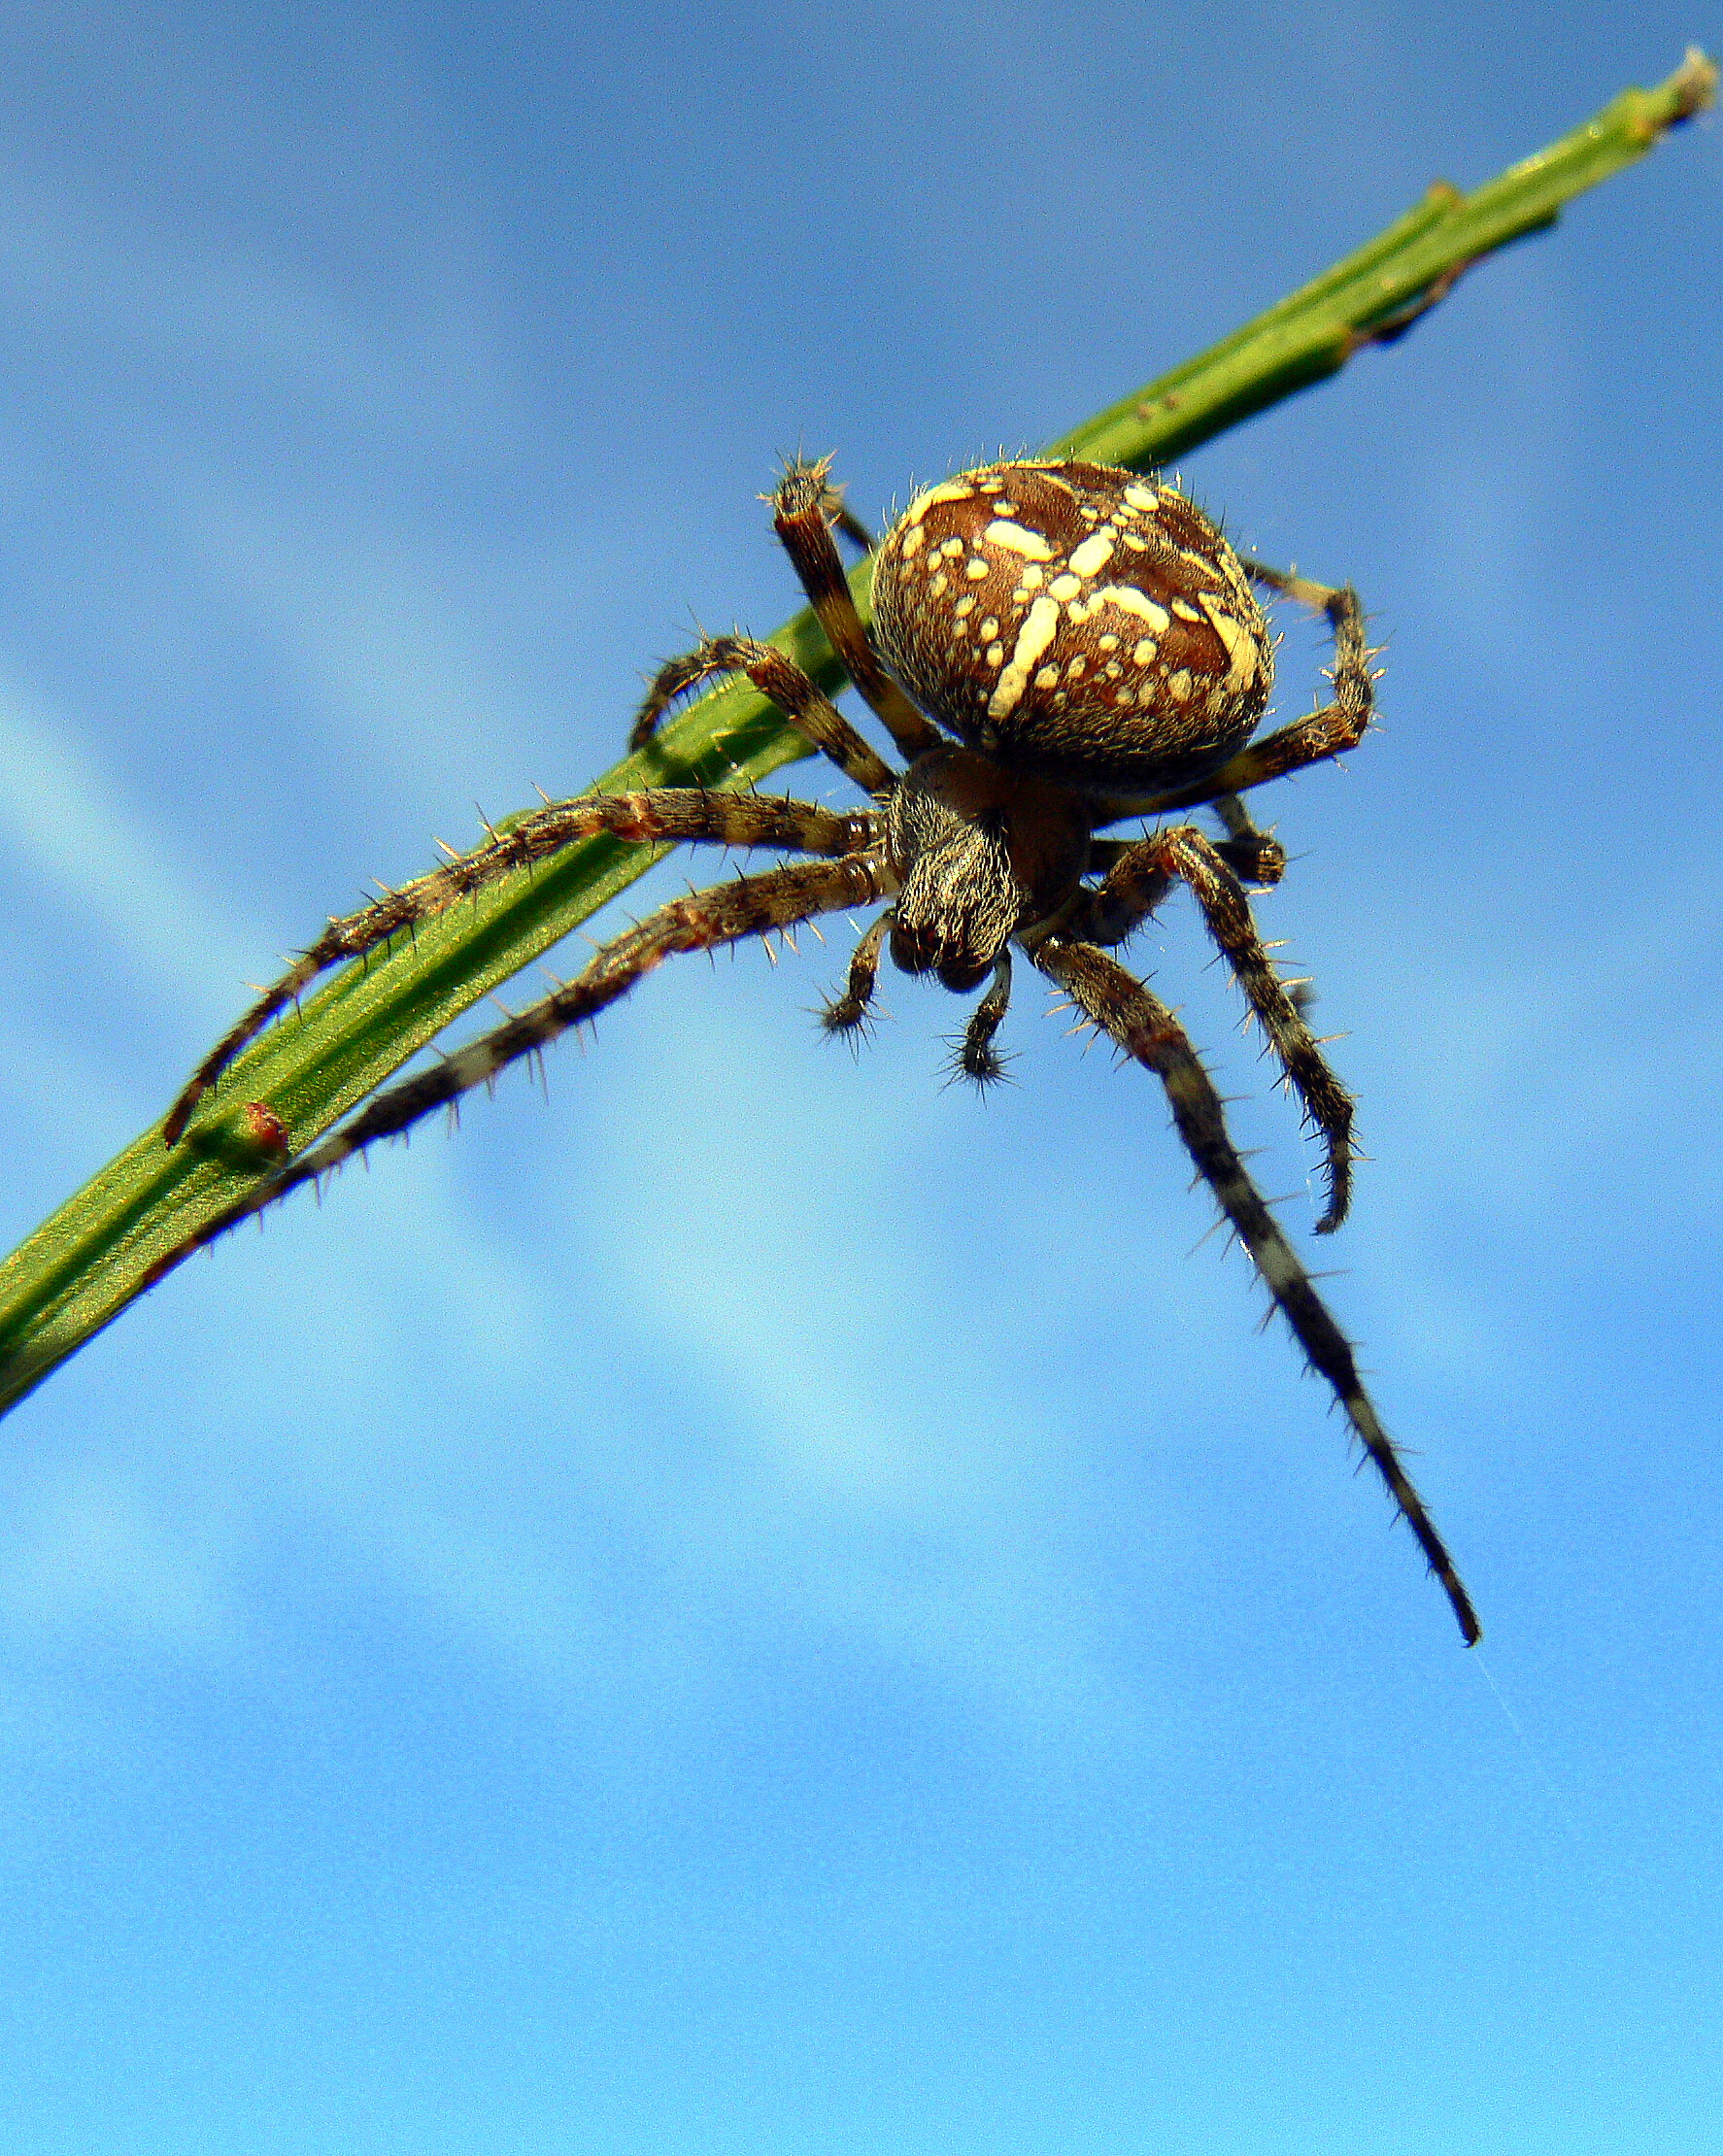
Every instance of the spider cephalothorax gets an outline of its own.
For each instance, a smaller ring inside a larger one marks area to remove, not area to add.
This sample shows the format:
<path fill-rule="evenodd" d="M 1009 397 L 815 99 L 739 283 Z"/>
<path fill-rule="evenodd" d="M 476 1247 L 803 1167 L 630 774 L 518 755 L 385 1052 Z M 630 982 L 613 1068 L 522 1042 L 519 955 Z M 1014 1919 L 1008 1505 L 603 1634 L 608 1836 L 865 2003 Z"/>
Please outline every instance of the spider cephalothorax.
<path fill-rule="evenodd" d="M 1311 1363 L 1327 1379 L 1446 1591 L 1469 1643 L 1479 1630 L 1464 1587 L 1360 1380 L 1350 1348 L 1232 1145 L 1219 1097 L 1172 1012 L 1109 955 L 1183 882 L 1325 1146 L 1328 1200 L 1316 1231 L 1336 1228 L 1350 1200 L 1352 1105 L 1257 932 L 1246 887 L 1279 882 L 1286 855 L 1243 809 L 1244 792 L 1356 745 L 1370 723 L 1373 679 L 1358 596 L 1243 561 L 1203 513 L 1164 481 L 1076 460 L 1023 459 L 963 473 L 916 495 L 873 558 L 874 637 L 863 626 L 831 536 L 834 522 L 862 539 L 822 465 L 792 464 L 773 495 L 776 527 L 838 659 L 905 759 L 895 771 L 782 650 L 742 637 L 712 638 L 659 672 L 633 730 L 639 748 L 675 698 L 718 675 L 743 674 L 874 803 L 849 812 L 749 794 L 670 788 L 557 802 L 327 931 L 206 1058 L 165 1123 L 174 1144 L 228 1061 L 325 966 L 363 954 L 469 893 L 591 834 L 775 849 L 805 859 L 674 900 L 601 950 L 577 979 L 497 1029 L 378 1096 L 342 1128 L 263 1176 L 253 1194 L 202 1230 L 198 1243 L 478 1086 L 607 1005 L 669 954 L 760 936 L 820 915 L 881 904 L 824 1020 L 828 1031 L 853 1034 L 867 1018 L 885 940 L 895 964 L 966 995 L 988 983 L 966 1025 L 958 1064 L 980 1084 L 1001 1075 L 994 1040 L 1008 1007 L 1013 948 L 1061 988 L 1086 1019 L 1163 1081 L 1180 1137 Z M 1334 629 L 1333 700 L 1256 742 L 1272 683 L 1272 645 L 1252 586 L 1316 608 Z M 1094 835 L 1129 816 L 1157 820 L 1200 805 L 1214 811 L 1223 835 L 1174 822 L 1129 840 Z M 284 1136 L 287 1129 L 270 1103 L 251 1103 Z"/>

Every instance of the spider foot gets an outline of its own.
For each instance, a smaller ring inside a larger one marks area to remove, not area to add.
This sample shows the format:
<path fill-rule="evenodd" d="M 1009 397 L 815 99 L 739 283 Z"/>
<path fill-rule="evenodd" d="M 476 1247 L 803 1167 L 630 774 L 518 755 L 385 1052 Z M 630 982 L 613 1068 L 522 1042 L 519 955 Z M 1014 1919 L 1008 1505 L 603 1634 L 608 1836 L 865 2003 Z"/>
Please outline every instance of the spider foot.
<path fill-rule="evenodd" d="M 1002 950 L 995 963 L 993 982 L 956 1044 L 951 1082 L 965 1078 L 983 1091 L 1005 1080 L 1008 1074 L 1006 1061 L 994 1046 L 994 1040 L 1008 1008 L 1011 981 L 1010 954 Z"/>
<path fill-rule="evenodd" d="M 855 1046 L 865 1036 L 875 1015 L 872 1005 L 884 939 L 894 915 L 889 911 L 876 919 L 860 941 L 853 954 L 846 987 L 840 994 L 828 1001 L 819 1013 L 821 1024 L 828 1037 L 849 1036 Z"/>
<path fill-rule="evenodd" d="M 868 1001 L 847 991 L 821 1007 L 817 1013 L 823 1031 L 829 1037 L 853 1036 L 853 1044 L 868 1037 L 877 1016 Z"/>
<path fill-rule="evenodd" d="M 1325 1210 L 1314 1225 L 1312 1232 L 1319 1235 L 1332 1234 L 1342 1225 L 1349 1211 L 1351 1196 L 1351 1157 L 1349 1153 L 1331 1154 L 1326 1172 L 1327 1189 Z"/>
<path fill-rule="evenodd" d="M 1245 804 L 1236 794 L 1221 794 L 1212 805 L 1228 835 L 1214 849 L 1245 884 L 1268 889 L 1282 881 L 1289 860 L 1284 848 L 1270 833 L 1259 829 Z"/>
<path fill-rule="evenodd" d="M 1281 843 L 1268 833 L 1251 830 L 1218 842 L 1214 848 L 1246 885 L 1268 889 L 1278 884 L 1285 874 L 1288 857 Z"/>
<path fill-rule="evenodd" d="M 948 1086 L 963 1082 L 972 1084 L 983 1094 L 999 1084 L 1013 1083 L 1008 1065 L 1013 1058 L 1005 1056 L 987 1043 L 974 1044 L 966 1031 L 963 1036 L 951 1036 L 954 1053 L 951 1060 Z"/>

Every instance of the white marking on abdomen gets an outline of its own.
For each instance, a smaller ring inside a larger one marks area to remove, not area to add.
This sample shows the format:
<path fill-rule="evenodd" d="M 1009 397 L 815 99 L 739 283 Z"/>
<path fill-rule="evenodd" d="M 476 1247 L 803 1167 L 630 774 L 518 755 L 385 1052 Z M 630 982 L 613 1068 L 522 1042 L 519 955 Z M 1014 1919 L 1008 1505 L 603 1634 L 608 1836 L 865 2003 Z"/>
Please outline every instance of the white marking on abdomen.
<path fill-rule="evenodd" d="M 1209 593 L 1202 593 L 1200 603 L 1207 618 L 1228 652 L 1230 666 L 1227 688 L 1235 692 L 1243 691 L 1254 684 L 1259 670 L 1259 655 L 1256 638 Z"/>
<path fill-rule="evenodd" d="M 1103 527 L 1079 544 L 1068 556 L 1068 568 L 1079 577 L 1090 578 L 1103 568 L 1113 554 L 1117 541 L 1117 533 L 1112 527 Z"/>
<path fill-rule="evenodd" d="M 1060 620 L 1060 607 L 1052 597 L 1043 594 L 1033 601 L 1020 630 L 1008 664 L 1003 668 L 988 704 L 988 716 L 996 720 L 1010 714 L 1021 701 L 1033 668 L 1053 640 Z"/>
<path fill-rule="evenodd" d="M 931 508 L 941 503 L 964 501 L 973 498 L 974 488 L 966 482 L 945 482 L 926 491 L 913 502 L 906 513 L 906 521 L 912 524 L 919 524 Z"/>
<path fill-rule="evenodd" d="M 1053 548 L 1044 535 L 1006 519 L 997 518 L 984 528 L 983 539 L 1033 560 L 1043 561 L 1053 559 Z"/>
<path fill-rule="evenodd" d="M 1164 633 L 1170 625 L 1170 617 L 1166 611 L 1132 586 L 1110 585 L 1101 588 L 1095 592 L 1090 603 L 1090 611 L 1107 602 L 1148 623 L 1155 631 Z"/>

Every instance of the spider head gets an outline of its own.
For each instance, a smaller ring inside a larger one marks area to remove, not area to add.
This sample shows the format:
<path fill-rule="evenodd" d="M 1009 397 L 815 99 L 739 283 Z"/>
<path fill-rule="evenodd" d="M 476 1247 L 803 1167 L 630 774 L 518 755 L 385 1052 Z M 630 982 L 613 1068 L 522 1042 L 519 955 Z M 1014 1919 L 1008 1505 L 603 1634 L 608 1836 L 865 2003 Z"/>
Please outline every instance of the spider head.
<path fill-rule="evenodd" d="M 1083 797 L 1056 784 L 1012 773 L 982 754 L 955 748 L 919 757 L 892 794 L 887 821 L 888 852 L 900 884 L 891 939 L 892 959 L 905 972 L 930 972 L 957 994 L 970 991 L 986 977 L 1014 930 L 1050 915 L 1076 886 L 1088 859 L 1092 818 Z"/>
<path fill-rule="evenodd" d="M 928 714 L 966 743 L 1005 764 L 1119 799 L 1202 776 L 1245 744 L 1264 713 L 1271 681 L 1271 648 L 1261 611 L 1237 557 L 1217 527 L 1170 486 L 1094 463 L 1008 461 L 963 474 L 919 494 L 881 544 L 874 580 L 875 636 L 887 665 Z"/>

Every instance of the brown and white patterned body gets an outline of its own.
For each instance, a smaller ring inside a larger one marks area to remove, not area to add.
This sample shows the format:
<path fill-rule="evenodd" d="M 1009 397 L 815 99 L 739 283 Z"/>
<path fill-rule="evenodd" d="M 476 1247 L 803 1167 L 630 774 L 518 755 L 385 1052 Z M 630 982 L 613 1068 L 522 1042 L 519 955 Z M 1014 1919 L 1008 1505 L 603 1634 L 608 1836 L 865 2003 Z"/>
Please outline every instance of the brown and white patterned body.
<path fill-rule="evenodd" d="M 875 637 L 888 667 L 923 709 L 971 747 L 1008 766 L 1120 800 L 1203 776 L 1246 744 L 1264 714 L 1272 681 L 1271 646 L 1263 615 L 1238 557 L 1211 521 L 1166 484 L 1094 463 L 1024 460 L 968 471 L 921 492 L 881 543 L 874 581 Z"/>

